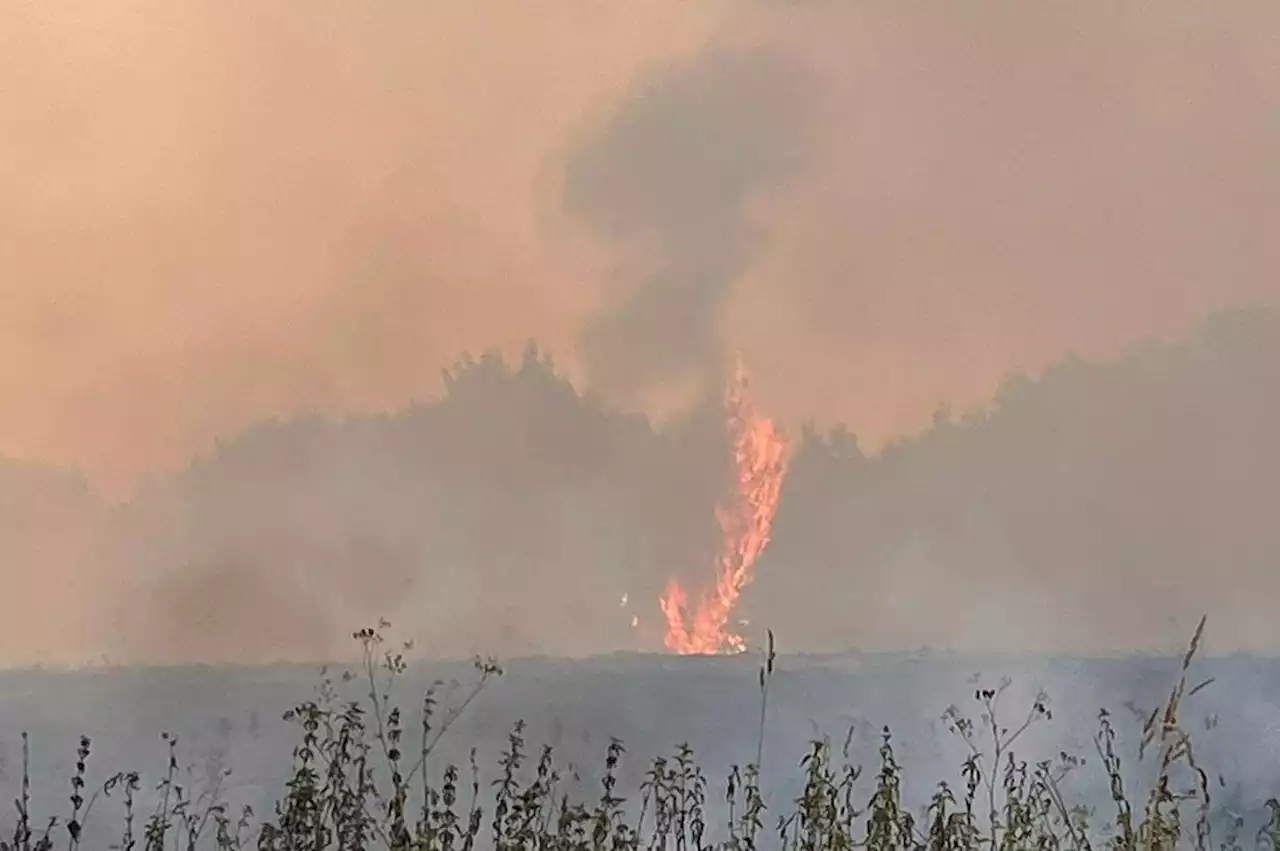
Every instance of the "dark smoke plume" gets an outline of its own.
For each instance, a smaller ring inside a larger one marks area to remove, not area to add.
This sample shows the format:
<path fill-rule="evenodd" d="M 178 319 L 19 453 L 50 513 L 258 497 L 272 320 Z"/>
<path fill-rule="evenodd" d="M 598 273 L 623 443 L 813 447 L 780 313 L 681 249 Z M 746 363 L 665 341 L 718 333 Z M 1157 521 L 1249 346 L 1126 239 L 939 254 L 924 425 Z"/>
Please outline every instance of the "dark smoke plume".
<path fill-rule="evenodd" d="M 611 282 L 615 292 L 605 309 L 586 325 L 579 342 L 592 385 L 630 399 L 661 382 L 694 377 L 716 379 L 726 357 L 718 326 L 720 308 L 734 283 L 746 269 L 761 234 L 750 218 L 750 205 L 766 190 L 777 188 L 798 174 L 806 152 L 813 85 L 807 74 L 788 58 L 768 51 L 712 52 L 702 55 L 690 64 L 664 69 L 643 82 L 615 114 L 575 150 L 566 166 L 566 207 L 618 242 L 638 240 L 656 249 L 660 258 L 637 286 Z"/>

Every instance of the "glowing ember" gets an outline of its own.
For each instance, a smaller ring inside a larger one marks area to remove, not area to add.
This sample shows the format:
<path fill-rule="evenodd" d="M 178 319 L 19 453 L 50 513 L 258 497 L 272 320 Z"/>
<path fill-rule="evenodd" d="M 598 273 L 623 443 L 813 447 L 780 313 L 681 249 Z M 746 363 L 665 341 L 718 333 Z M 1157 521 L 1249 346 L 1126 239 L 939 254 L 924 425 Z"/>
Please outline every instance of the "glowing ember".
<path fill-rule="evenodd" d="M 768 545 L 786 471 L 785 443 L 771 420 L 758 416 L 748 393 L 748 376 L 740 362 L 726 401 L 738 479 L 735 493 L 716 510 L 722 533 L 722 546 L 715 586 L 704 593 L 690 618 L 688 593 L 674 577 L 670 581 L 660 604 L 667 621 L 666 648 L 680 654 L 736 653 L 745 650 L 745 639 L 729 629 L 729 620 L 744 588 L 751 582 L 754 564 Z"/>

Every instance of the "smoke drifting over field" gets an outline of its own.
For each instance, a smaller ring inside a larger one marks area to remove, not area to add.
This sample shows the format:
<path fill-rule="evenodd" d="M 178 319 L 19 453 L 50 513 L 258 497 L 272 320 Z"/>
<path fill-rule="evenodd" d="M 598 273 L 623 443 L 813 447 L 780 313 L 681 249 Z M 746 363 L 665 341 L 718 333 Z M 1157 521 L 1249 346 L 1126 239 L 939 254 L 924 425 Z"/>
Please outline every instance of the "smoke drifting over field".
<path fill-rule="evenodd" d="M 648 759 L 689 740 L 715 782 L 757 752 L 761 706 L 755 655 L 687 659 L 652 653 L 762 646 L 770 629 L 783 649 L 765 710 L 765 786 L 780 801 L 792 794 L 806 740 L 855 726 L 854 759 L 873 767 L 881 723 L 892 723 L 916 804 L 967 755 L 938 717 L 975 688 L 971 674 L 1014 673 L 1016 708 L 1048 688 L 1057 721 L 1020 742 L 1019 757 L 1090 753 L 1098 708 L 1150 710 L 1171 683 L 1178 652 L 1203 613 L 1210 624 L 1203 675 L 1217 678 L 1184 716 L 1217 786 L 1215 818 L 1262 813 L 1275 784 L 1280 507 L 1280 3 L 1244 0 L 1229 15 L 1196 0 L 1159 4 L 897 4 L 650 0 L 621 3 L 78 2 L 0 3 L 0 666 L 95 665 L 65 673 L 0 670 L 0 731 L 32 730 L 38 811 L 67 800 L 76 734 L 94 737 L 93 772 L 163 766 L 162 730 L 180 733 L 184 756 L 234 768 L 227 797 L 267 813 L 297 744 L 280 713 L 311 694 L 317 660 L 349 661 L 351 631 L 387 618 L 417 646 L 402 705 L 412 711 L 433 676 L 456 676 L 471 653 L 514 661 L 447 739 L 439 759 L 462 763 L 473 744 L 487 767 L 517 718 L 591 782 L 610 736 L 627 740 L 621 791 L 633 794 Z M 0 740 L 0 800 L 21 793 L 13 738 Z M 752 376 L 749 394 L 723 398 L 738 353 Z M 1096 773 L 1077 791 L 1092 803 L 1108 789 Z"/>
<path fill-rule="evenodd" d="M 485 10 L 467 4 L 383 7 L 325 2 L 254 8 L 145 1 L 86 14 L 77 4 L 15 4 L 0 27 L 0 79 L 17 81 L 0 117 L 0 555 L 7 569 L 0 621 L 4 661 L 317 658 L 335 653 L 349 629 L 386 614 L 439 656 L 481 651 L 578 655 L 662 646 L 660 599 L 669 576 L 692 588 L 707 584 L 722 541 L 714 512 L 733 473 L 720 399 L 731 352 L 743 351 L 761 410 L 789 430 L 791 455 L 772 539 L 736 612 L 752 644 L 771 626 L 791 649 L 906 646 L 1125 648 L 1173 646 L 1203 609 L 1218 617 L 1220 647 L 1275 647 L 1267 598 L 1277 583 L 1277 317 L 1280 107 L 1276 5 L 1258 2 L 1208 26 L 1202 4 L 1173 0 L 1158 13 L 1118 7 L 967 6 L 938 12 L 835 4 L 675 3 Z M 460 351 L 504 351 L 439 372 Z"/>
<path fill-rule="evenodd" d="M 492 355 L 455 366 L 443 399 L 386 416 L 263 423 L 119 506 L 107 505 L 80 481 L 38 467 L 3 464 L 4 555 L 14 581 L 0 620 L 8 661 L 318 659 L 339 651 L 349 630 L 385 614 L 429 655 L 586 654 L 662 648 L 664 626 L 658 602 L 670 577 L 695 590 L 712 583 L 722 538 L 714 511 L 734 473 L 719 403 L 664 429 L 580 395 L 533 349 L 514 365 Z M 1114 650 L 1176 647 L 1202 611 L 1215 618 L 1215 647 L 1275 649 L 1268 606 L 1280 551 L 1273 511 L 1280 453 L 1267 425 L 1280 417 L 1280 319 L 1273 310 L 1220 313 L 1182 344 L 1148 346 L 1112 363 L 1063 362 L 1037 380 L 1010 380 L 987 414 L 940 416 L 933 429 L 869 458 L 846 431 L 792 433 L 789 468 L 770 541 L 736 611 L 749 644 L 759 646 L 767 626 L 793 651 L 916 647 Z"/>

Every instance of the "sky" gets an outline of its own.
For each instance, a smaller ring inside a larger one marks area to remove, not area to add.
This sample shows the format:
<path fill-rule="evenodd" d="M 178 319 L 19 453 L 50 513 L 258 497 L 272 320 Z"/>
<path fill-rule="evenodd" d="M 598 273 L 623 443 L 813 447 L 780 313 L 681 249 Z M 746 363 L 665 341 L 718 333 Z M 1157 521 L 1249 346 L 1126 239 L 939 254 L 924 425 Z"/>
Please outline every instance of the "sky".
<path fill-rule="evenodd" d="M 1215 6 L 1180 0 L 1160 4 L 728 2 L 386 3 L 121 0 L 112 4 L 0 2 L 0 454 L 80 467 L 102 488 L 124 494 L 142 477 L 168 470 L 263 417 L 390 410 L 439 392 L 441 368 L 462 352 L 539 340 L 578 381 L 661 418 L 677 414 L 740 350 L 754 374 L 761 405 L 782 419 L 844 420 L 870 446 L 924 425 L 939 402 L 961 409 L 986 401 L 1009 371 L 1035 371 L 1068 352 L 1103 358 L 1145 338 L 1177 336 L 1218 305 L 1280 299 L 1280 242 L 1271 238 L 1280 200 L 1280 5 L 1262 0 Z"/>

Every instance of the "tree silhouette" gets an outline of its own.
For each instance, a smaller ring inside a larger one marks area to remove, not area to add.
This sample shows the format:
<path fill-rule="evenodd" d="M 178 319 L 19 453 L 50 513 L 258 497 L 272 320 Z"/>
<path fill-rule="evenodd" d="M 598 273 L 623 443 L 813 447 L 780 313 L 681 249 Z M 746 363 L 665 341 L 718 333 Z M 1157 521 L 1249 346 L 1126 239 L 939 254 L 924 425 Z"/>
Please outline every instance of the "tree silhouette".
<path fill-rule="evenodd" d="M 730 471 L 721 400 L 711 395 L 685 418 L 660 428 L 576 388 L 532 342 L 511 362 L 495 351 L 463 356 L 445 371 L 441 396 L 377 416 L 267 421 L 225 440 L 182 472 L 160 479 L 126 507 L 107 508 L 78 480 L 0 459 L 0 553 L 13 570 L 11 615 L 26 598 L 92 578 L 118 607 L 103 615 L 81 600 L 85 648 L 215 654 L 221 648 L 271 646 L 275 629 L 340 642 L 351 623 L 396 613 L 435 652 L 560 652 L 660 646 L 660 635 L 630 629 L 633 613 L 656 630 L 657 600 L 670 574 L 697 582 L 709 575 L 719 539 L 714 510 Z M 1280 419 L 1280 315 L 1270 308 L 1216 314 L 1184 341 L 1143 346 L 1107 364 L 1068 357 L 1038 377 L 1010 376 L 986 410 L 940 417 L 930 428 L 867 457 L 849 429 L 805 423 L 798 432 L 773 539 L 743 600 L 744 615 L 786 637 L 789 648 L 833 649 L 866 642 L 945 643 L 959 630 L 980 638 L 1017 627 L 1045 642 L 1142 642 L 1161 634 L 1165 617 L 1191 605 L 1230 611 L 1221 640 L 1261 641 L 1271 627 L 1259 600 L 1276 591 L 1280 528 L 1274 521 L 1280 454 L 1271 426 Z M 270 630 L 251 612 L 275 612 Z"/>

